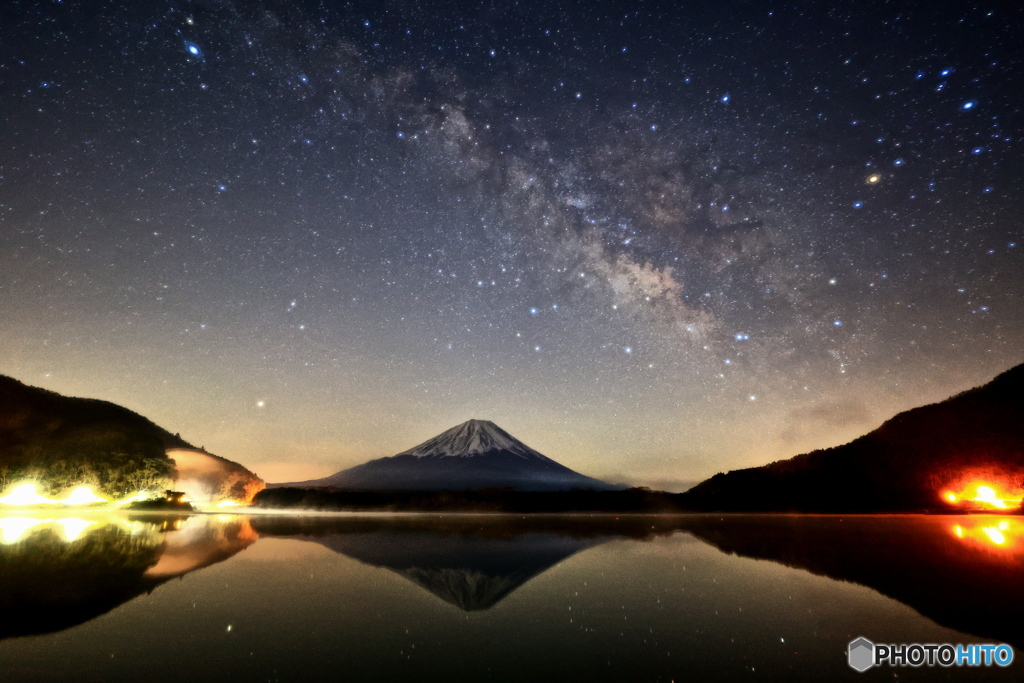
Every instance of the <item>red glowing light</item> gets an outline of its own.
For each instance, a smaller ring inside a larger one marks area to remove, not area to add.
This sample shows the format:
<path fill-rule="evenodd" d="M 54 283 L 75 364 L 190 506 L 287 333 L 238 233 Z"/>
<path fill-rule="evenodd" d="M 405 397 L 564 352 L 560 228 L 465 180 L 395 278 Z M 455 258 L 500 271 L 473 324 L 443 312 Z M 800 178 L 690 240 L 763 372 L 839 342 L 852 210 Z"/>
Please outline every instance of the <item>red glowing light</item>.
<path fill-rule="evenodd" d="M 1019 489 L 1013 492 L 1000 488 L 997 484 L 984 481 L 972 481 L 964 486 L 960 491 L 947 490 L 942 492 L 941 497 L 947 504 L 954 505 L 970 510 L 987 510 L 992 511 L 1018 509 L 1024 500 L 1024 493 Z"/>

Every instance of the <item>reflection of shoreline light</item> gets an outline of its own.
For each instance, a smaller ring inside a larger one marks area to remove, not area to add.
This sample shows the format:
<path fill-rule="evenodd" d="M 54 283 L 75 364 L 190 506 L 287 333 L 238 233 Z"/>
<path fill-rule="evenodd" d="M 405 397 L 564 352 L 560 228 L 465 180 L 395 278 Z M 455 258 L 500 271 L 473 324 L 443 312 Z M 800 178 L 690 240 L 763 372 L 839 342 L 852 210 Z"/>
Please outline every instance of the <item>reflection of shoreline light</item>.
<path fill-rule="evenodd" d="M 1013 550 L 1018 548 L 1022 539 L 1024 539 L 1024 523 L 1019 520 L 1006 518 L 990 519 L 981 519 L 966 526 L 959 524 L 953 525 L 952 530 L 953 535 L 963 542 L 969 542 L 988 549 Z"/>
<path fill-rule="evenodd" d="M 43 517 L 0 517 L 0 544 L 7 545 L 15 544 L 23 540 L 35 530 L 50 529 L 56 537 L 65 542 L 71 543 L 83 537 L 89 529 L 105 524 L 111 524 L 111 520 L 93 520 L 74 517 L 61 517 L 57 518 Z"/>
<path fill-rule="evenodd" d="M 15 517 L 5 517 L 0 519 L 0 541 L 4 544 L 13 544 L 19 542 L 32 529 L 46 523 L 47 520 L 42 520 L 33 518 Z"/>
<path fill-rule="evenodd" d="M 81 537 L 86 530 L 100 523 L 94 520 L 85 520 L 77 518 L 63 518 L 55 521 L 61 528 L 64 539 L 68 542 L 72 542 Z"/>

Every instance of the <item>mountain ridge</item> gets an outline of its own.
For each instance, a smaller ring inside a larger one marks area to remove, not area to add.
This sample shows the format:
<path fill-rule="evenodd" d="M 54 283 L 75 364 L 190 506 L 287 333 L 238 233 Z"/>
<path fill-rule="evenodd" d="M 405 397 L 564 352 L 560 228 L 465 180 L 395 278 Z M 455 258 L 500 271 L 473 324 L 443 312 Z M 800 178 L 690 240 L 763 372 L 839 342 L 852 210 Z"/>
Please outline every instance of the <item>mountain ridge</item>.
<path fill-rule="evenodd" d="M 523 491 L 590 489 L 595 490 L 614 490 L 622 487 L 580 474 L 531 448 L 488 420 L 471 419 L 396 455 L 375 459 L 317 480 L 269 484 L 268 488 L 328 488 L 350 490 L 467 490 L 490 488 L 507 488 Z"/>
<path fill-rule="evenodd" d="M 682 505 L 700 510 L 766 512 L 905 512 L 929 510 L 956 512 L 939 498 L 944 490 L 954 491 L 976 480 L 990 481 L 1010 490 L 1024 487 L 1024 363 L 999 374 L 987 384 L 961 392 L 945 400 L 903 411 L 870 432 L 840 446 L 810 452 L 762 466 L 716 474 L 678 497 Z"/>
<path fill-rule="evenodd" d="M 144 489 L 178 486 L 178 462 L 172 454 L 195 454 L 192 460 L 202 460 L 220 473 L 205 477 L 204 486 L 209 493 L 249 499 L 263 484 L 262 480 L 240 464 L 198 448 L 129 408 L 101 399 L 73 397 L 23 383 L 12 377 L 0 375 L 0 490 L 20 479 L 34 480 L 55 492 L 77 485 L 89 485 L 115 498 Z"/>
<path fill-rule="evenodd" d="M 470 419 L 445 431 L 438 435 L 393 457 L 409 455 L 416 457 L 471 457 L 477 455 L 484 455 L 492 451 L 507 451 L 525 458 L 532 458 L 550 461 L 552 460 L 519 441 L 491 421 L 487 420 Z"/>

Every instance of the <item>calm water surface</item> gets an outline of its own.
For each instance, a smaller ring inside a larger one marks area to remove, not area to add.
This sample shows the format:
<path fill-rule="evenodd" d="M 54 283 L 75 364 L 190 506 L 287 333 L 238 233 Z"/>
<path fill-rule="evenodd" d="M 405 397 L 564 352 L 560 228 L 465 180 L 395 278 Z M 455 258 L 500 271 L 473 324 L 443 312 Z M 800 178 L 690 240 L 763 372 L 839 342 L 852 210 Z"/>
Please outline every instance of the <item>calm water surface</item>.
<path fill-rule="evenodd" d="M 189 516 L 51 517 L 25 515 L 0 518 L 0 674 L 5 681 L 67 680 L 282 681 L 330 680 L 559 681 L 807 680 L 952 679 L 1020 680 L 1024 654 L 1009 669 L 875 669 L 860 675 L 846 666 L 846 645 L 858 635 L 879 642 L 1024 643 L 1024 527 L 1017 517 L 656 516 L 652 517 L 576 516 Z"/>

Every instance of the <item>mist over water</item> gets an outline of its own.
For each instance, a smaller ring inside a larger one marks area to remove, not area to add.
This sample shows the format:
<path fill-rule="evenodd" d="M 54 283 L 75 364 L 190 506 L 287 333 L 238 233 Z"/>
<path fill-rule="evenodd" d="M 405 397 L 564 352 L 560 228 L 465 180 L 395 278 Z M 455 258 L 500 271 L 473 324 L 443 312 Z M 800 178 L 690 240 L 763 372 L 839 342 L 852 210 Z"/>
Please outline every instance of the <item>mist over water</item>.
<path fill-rule="evenodd" d="M 1016 584 L 1024 563 L 1024 533 L 1015 518 L 991 516 L 809 517 L 773 516 L 545 516 L 404 515 L 394 516 L 152 515 L 87 518 L 0 517 L 0 610 L 5 616 L 0 645 L 5 680 L 447 680 L 538 680 L 831 679 L 861 676 L 846 666 L 846 643 L 861 635 L 878 642 L 1024 643 L 1018 617 L 1024 607 L 1024 592 Z M 893 669 L 903 680 L 1013 678 L 1011 669 Z"/>

